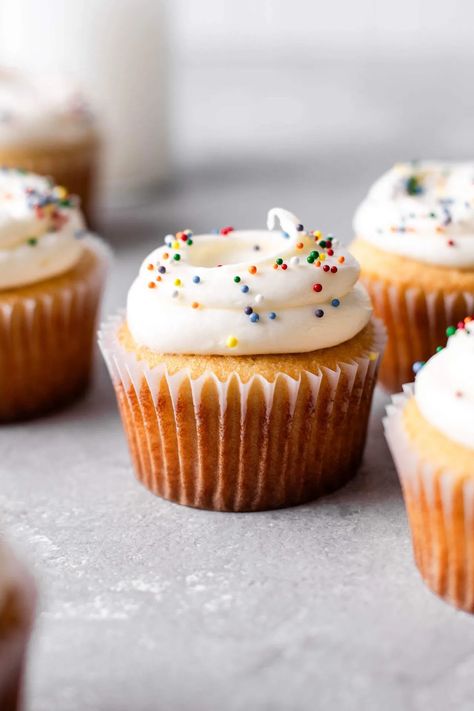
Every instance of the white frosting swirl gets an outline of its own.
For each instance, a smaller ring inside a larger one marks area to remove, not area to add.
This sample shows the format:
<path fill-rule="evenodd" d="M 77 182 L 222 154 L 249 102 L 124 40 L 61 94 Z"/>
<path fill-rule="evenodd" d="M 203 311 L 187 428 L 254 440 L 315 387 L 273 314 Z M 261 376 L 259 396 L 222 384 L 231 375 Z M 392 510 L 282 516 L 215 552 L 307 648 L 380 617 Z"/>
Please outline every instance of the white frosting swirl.
<path fill-rule="evenodd" d="M 450 439 L 474 450 L 474 320 L 466 322 L 464 328 L 458 328 L 454 335 L 450 336 L 446 347 L 433 356 L 419 371 L 415 380 L 415 396 L 418 407 L 426 420 Z"/>
<path fill-rule="evenodd" d="M 52 185 L 46 178 L 12 169 L 0 169 L 0 290 L 23 286 L 49 278 L 65 272 L 76 264 L 82 252 L 82 244 L 76 239 L 83 231 L 84 225 L 81 214 L 68 197 L 64 188 Z"/>
<path fill-rule="evenodd" d="M 397 164 L 375 183 L 355 214 L 354 225 L 357 236 L 372 243 L 382 250 L 425 263 L 448 268 L 474 269 L 474 162 L 459 163 L 427 161 Z"/>
<path fill-rule="evenodd" d="M 2 68 L 0 72 L 0 146 L 5 145 L 48 143 L 74 143 L 88 137 L 93 130 L 92 118 L 80 95 L 68 83 L 58 78 L 40 76 L 36 77 L 26 76 L 13 70 Z"/>
<path fill-rule="evenodd" d="M 305 352 L 336 345 L 353 337 L 368 323 L 371 313 L 370 300 L 362 286 L 356 284 L 359 274 L 358 262 L 331 237 L 323 238 L 320 233 L 306 232 L 295 216 L 285 210 L 272 209 L 268 217 L 269 231 L 258 230 L 233 231 L 221 230 L 221 234 L 207 234 L 191 237 L 188 231 L 167 238 L 168 246 L 159 247 L 146 258 L 128 294 L 127 322 L 135 342 L 160 353 L 203 354 L 259 354 Z M 283 231 L 270 231 L 277 218 Z"/>

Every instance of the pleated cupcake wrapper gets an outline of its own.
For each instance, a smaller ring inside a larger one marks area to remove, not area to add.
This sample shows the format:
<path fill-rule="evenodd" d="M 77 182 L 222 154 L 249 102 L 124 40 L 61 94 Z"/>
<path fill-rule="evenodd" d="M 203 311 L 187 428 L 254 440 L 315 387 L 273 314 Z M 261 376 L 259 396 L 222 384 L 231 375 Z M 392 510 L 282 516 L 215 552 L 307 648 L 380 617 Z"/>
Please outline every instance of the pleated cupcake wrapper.
<path fill-rule="evenodd" d="M 8 584 L 9 607 L 14 606 L 14 619 L 9 623 L 4 619 L 6 615 L 11 615 L 11 611 L 5 611 L 5 601 L 0 597 L 0 711 L 20 711 L 22 707 L 22 690 L 27 647 L 32 628 L 36 603 L 36 591 L 32 580 L 22 567 L 14 561 L 12 571 L 9 565 L 9 576 L 13 576 Z M 2 631 L 2 624 L 7 624 L 7 628 Z"/>
<path fill-rule="evenodd" d="M 474 613 L 474 477 L 467 478 L 446 469 L 442 469 L 420 457 L 410 442 L 403 423 L 403 410 L 409 398 L 413 397 L 413 384 L 404 386 L 404 392 L 393 397 L 392 402 L 387 408 L 387 416 L 384 420 L 386 437 L 394 459 L 402 487 L 410 525 L 415 560 L 423 579 L 431 590 L 454 606 Z"/>
<path fill-rule="evenodd" d="M 272 383 L 257 373 L 244 383 L 234 372 L 223 382 L 210 371 L 194 379 L 187 368 L 171 374 L 165 365 L 150 368 L 122 346 L 116 335 L 124 314 L 119 314 L 103 324 L 98 339 L 113 381 L 138 480 L 155 493 L 182 504 L 215 510 L 240 511 L 260 510 L 298 504 L 338 488 L 354 475 L 363 453 L 367 423 L 379 359 L 385 345 L 385 332 L 381 322 L 374 322 L 374 339 L 371 355 L 340 363 L 336 370 L 322 368 L 319 374 L 304 371 L 297 380 L 279 372 Z"/>
<path fill-rule="evenodd" d="M 371 279 L 364 275 L 363 281 L 371 296 L 376 316 L 384 320 L 388 333 L 387 347 L 380 370 L 379 379 L 382 385 L 390 392 L 399 392 L 403 384 L 413 380 L 412 366 L 414 362 L 427 360 L 435 351 L 437 346 L 446 344 L 445 332 L 447 327 L 456 323 L 474 312 L 474 294 L 466 292 L 450 293 L 440 291 L 426 292 L 417 287 L 406 289 L 397 285 Z"/>
<path fill-rule="evenodd" d="M 84 239 L 85 246 L 93 251 L 97 259 L 95 267 L 83 278 L 60 289 L 56 288 L 33 297 L 25 297 L 12 303 L 2 302 L 0 293 L 0 421 L 10 421 L 43 413 L 72 399 L 84 389 L 89 379 L 96 318 L 109 254 L 109 250 L 101 240 L 89 236 Z"/>

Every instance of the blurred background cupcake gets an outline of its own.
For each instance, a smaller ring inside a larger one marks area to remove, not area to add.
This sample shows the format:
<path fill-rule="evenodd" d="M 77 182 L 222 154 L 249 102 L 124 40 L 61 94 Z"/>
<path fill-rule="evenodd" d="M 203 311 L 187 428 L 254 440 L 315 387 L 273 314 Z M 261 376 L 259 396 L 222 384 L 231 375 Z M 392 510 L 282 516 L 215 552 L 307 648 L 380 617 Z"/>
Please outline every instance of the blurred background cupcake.
<path fill-rule="evenodd" d="M 449 324 L 458 322 L 474 308 L 474 163 L 460 163 L 416 161 L 396 165 L 376 182 L 356 213 L 354 221 L 356 237 L 350 248 L 361 264 L 362 280 L 371 295 L 375 312 L 387 325 L 389 340 L 380 373 L 380 382 L 391 392 L 400 390 L 403 384 L 412 381 L 412 363 L 427 360 L 442 340 Z"/>
<path fill-rule="evenodd" d="M 67 186 L 69 192 L 80 197 L 82 207 L 89 220 L 92 216 L 96 185 L 96 176 L 100 145 L 99 134 L 93 117 L 83 98 L 68 82 L 40 75 L 26 75 L 12 69 L 0 68 L 0 165 L 13 168 L 20 168 L 53 178 L 57 185 Z"/>
<path fill-rule="evenodd" d="M 455 606 L 474 613 L 474 322 L 471 317 L 467 317 L 447 330 L 449 338 L 446 348 L 442 348 L 424 365 L 418 363 L 415 383 L 405 388 L 404 393 L 394 397 L 385 422 L 386 435 L 400 477 L 411 530 L 415 559 L 423 579 L 433 591 Z"/>
<path fill-rule="evenodd" d="M 94 329 L 105 276 L 107 253 L 102 242 L 88 233 L 80 211 L 67 191 L 46 178 L 16 169 L 0 168 L 0 423 L 41 414 L 67 402 L 82 393 L 89 381 L 92 361 Z"/>
<path fill-rule="evenodd" d="M 189 229 L 171 236 L 146 258 L 128 294 L 126 319 L 114 318 L 102 328 L 101 344 L 111 375 L 138 480 L 158 495 L 186 505 L 225 511 L 253 511 L 300 504 L 337 489 L 355 475 L 363 453 L 372 395 L 385 338 L 382 325 L 371 318 L 372 310 L 366 291 L 357 282 L 360 266 L 335 238 L 304 228 L 297 218 L 283 209 L 269 212 L 268 230 L 234 231 L 230 226 L 215 234 L 193 236 Z M 282 229 L 271 231 L 277 221 Z"/>
<path fill-rule="evenodd" d="M 35 603 L 35 590 L 32 580 L 23 567 L 16 559 L 12 552 L 0 540 L 0 710 L 5 711 L 20 711 L 23 707 L 22 701 L 23 691 L 23 680 L 26 662 L 27 648 L 33 622 Z"/>
<path fill-rule="evenodd" d="M 8 165 L 17 164 L 43 174 L 51 174 L 56 182 L 81 195 L 86 214 L 91 217 L 91 205 L 98 201 L 99 215 L 103 219 L 105 205 L 131 205 L 145 201 L 149 195 L 168 175 L 167 76 L 168 72 L 166 16 L 162 0 L 101 0 L 84 4 L 50 0 L 47 11 L 34 0 L 4 0 L 0 5 L 0 65 L 14 68 L 29 78 L 14 79 L 4 71 L 4 80 L 0 84 L 0 137 L 5 134 L 5 141 L 0 143 L 0 165 L 8 158 Z M 11 102 L 5 107 L 2 125 L 2 96 L 5 92 L 2 83 L 7 85 Z M 22 117 L 30 131 L 20 135 Z M 30 138 L 33 131 L 40 134 L 32 147 Z M 53 88 L 51 76 L 56 77 Z M 8 150 L 5 156 L 3 142 Z"/>

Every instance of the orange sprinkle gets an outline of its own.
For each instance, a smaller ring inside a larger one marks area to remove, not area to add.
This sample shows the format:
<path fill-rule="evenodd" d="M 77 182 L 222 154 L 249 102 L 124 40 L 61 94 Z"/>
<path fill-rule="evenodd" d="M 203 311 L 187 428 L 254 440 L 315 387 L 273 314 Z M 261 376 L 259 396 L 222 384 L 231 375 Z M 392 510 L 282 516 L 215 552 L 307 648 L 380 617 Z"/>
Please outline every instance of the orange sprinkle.
<path fill-rule="evenodd" d="M 195 309 L 199 308 L 200 304 L 197 302 L 192 302 L 192 308 Z"/>
<path fill-rule="evenodd" d="M 437 226 L 436 228 L 436 232 L 441 233 L 443 233 L 445 231 L 443 227 L 441 226 Z"/>
<path fill-rule="evenodd" d="M 161 256 L 163 256 L 163 259 L 168 259 L 169 257 L 169 253 L 165 252 L 167 253 L 165 253 Z"/>
<path fill-rule="evenodd" d="M 250 266 L 248 269 L 248 270 L 250 274 L 254 274 L 258 271 L 257 270 L 256 266 Z"/>
<path fill-rule="evenodd" d="M 162 278 L 159 274 L 156 278 L 156 281 L 159 282 L 163 279 Z"/>
<path fill-rule="evenodd" d="M 304 246 L 305 245 L 301 242 L 298 242 L 296 245 L 297 249 L 302 249 Z"/>
<path fill-rule="evenodd" d="M 278 267 L 279 265 L 275 263 L 274 262 L 273 267 L 275 270 L 279 268 Z"/>
<path fill-rule="evenodd" d="M 345 262 L 345 258 L 344 256 L 340 256 L 338 259 L 338 262 L 342 264 L 343 263 Z"/>
<path fill-rule="evenodd" d="M 151 271 L 152 270 L 154 269 L 154 265 L 151 263 L 150 262 L 147 266 L 147 269 Z"/>
<path fill-rule="evenodd" d="M 148 285 L 148 287 L 152 289 L 156 287 L 156 286 L 155 282 L 149 282 Z"/>
<path fill-rule="evenodd" d="M 315 263 L 316 268 L 317 267 L 320 267 L 321 265 L 321 263 L 318 259 Z"/>

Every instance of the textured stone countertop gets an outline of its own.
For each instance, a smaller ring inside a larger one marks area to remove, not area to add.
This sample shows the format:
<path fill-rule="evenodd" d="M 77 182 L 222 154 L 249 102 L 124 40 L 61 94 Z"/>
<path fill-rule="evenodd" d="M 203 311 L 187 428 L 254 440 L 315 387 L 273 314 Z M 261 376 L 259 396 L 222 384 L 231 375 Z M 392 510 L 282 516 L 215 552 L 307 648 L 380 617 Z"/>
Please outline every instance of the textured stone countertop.
<path fill-rule="evenodd" d="M 298 508 L 255 514 L 221 514 L 183 508 L 154 497 L 135 482 L 106 370 L 99 358 L 94 386 L 85 398 L 65 411 L 25 424 L 3 427 L 0 432 L 0 523 L 33 569 L 41 591 L 40 608 L 29 661 L 27 711 L 293 711 L 334 710 L 436 711 L 472 709 L 474 694 L 474 619 L 443 604 L 424 587 L 413 564 L 404 508 L 396 475 L 382 434 L 381 421 L 386 397 L 376 394 L 364 464 L 353 482 L 332 496 Z M 359 112 L 350 127 L 362 138 L 329 143 L 326 134 L 308 148 L 278 156 L 249 146 L 232 160 L 208 149 L 209 135 L 203 135 L 205 160 L 192 155 L 173 187 L 143 208 L 117 208 L 104 215 L 104 232 L 117 251 L 103 308 L 108 312 L 124 304 L 126 290 L 142 258 L 166 232 L 187 227 L 198 230 L 224 224 L 263 226 L 267 209 L 278 204 L 340 237 L 350 238 L 350 217 L 370 181 L 398 155 L 444 152 L 455 156 L 457 147 L 439 134 L 398 130 L 393 105 L 382 102 L 387 71 L 373 73 L 374 87 L 365 83 L 367 115 L 380 117 L 366 132 Z M 409 100 L 418 85 L 410 71 L 396 100 L 415 125 Z M 449 122 L 453 115 L 446 97 L 431 108 Z M 349 60 L 338 72 L 341 87 L 351 71 L 359 76 Z M 181 96 L 192 100 L 195 83 L 191 72 Z M 238 92 L 244 84 L 236 79 L 228 89 Z M 204 116 L 190 117 L 196 127 Z"/>

